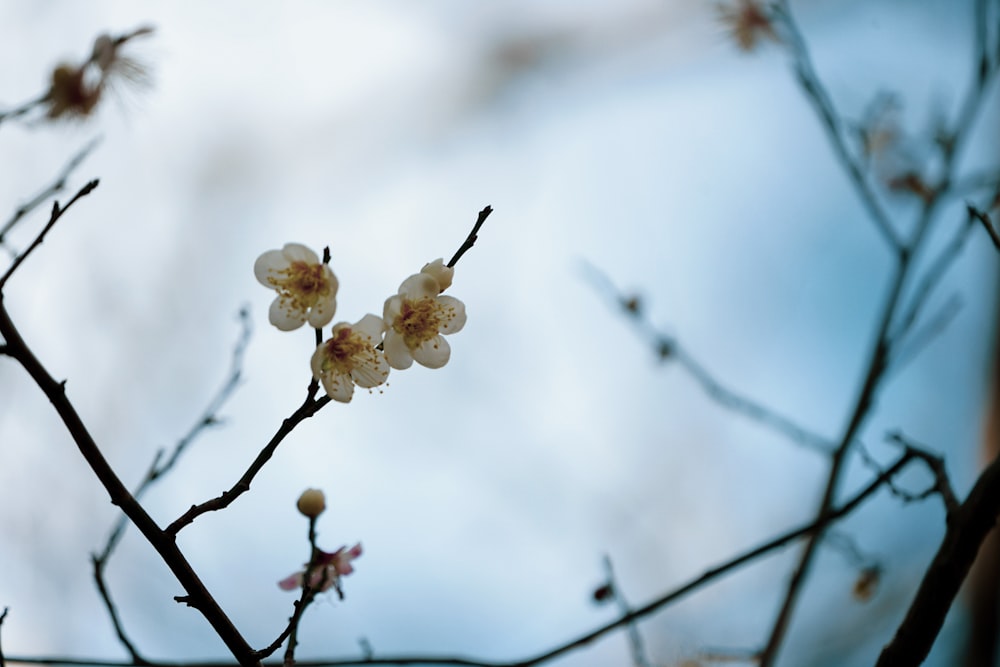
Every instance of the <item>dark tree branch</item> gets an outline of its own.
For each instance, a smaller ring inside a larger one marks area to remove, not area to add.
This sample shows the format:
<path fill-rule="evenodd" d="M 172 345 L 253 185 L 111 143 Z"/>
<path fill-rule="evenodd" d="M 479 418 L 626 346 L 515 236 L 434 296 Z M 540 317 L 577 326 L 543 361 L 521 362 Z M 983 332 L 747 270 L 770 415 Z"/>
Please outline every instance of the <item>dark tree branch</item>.
<path fill-rule="evenodd" d="M 9 609 L 6 607 L 4 607 L 3 611 L 0 615 L 0 630 L 2 630 L 2 625 L 8 614 Z M 0 642 L 0 667 L 5 667 L 6 663 L 2 649 L 2 642 Z"/>
<path fill-rule="evenodd" d="M 881 653 L 875 667 L 903 667 L 920 665 L 927 656 L 942 627 L 945 617 L 970 569 L 981 545 L 995 525 L 1000 508 L 1000 459 L 996 459 L 983 471 L 965 501 L 950 514 L 944 538 L 924 577 L 906 616 L 892 640 Z"/>
<path fill-rule="evenodd" d="M 76 168 L 84 161 L 100 142 L 100 138 L 95 138 L 69 160 L 54 182 L 29 201 L 18 207 L 11 219 L 0 228 L 0 246 L 4 243 L 6 235 L 27 215 L 50 197 L 62 191 L 66 186 L 66 182 Z"/>
<path fill-rule="evenodd" d="M 139 500 L 151 486 L 174 468 L 180 458 L 197 437 L 207 429 L 220 423 L 218 412 L 233 394 L 241 379 L 244 354 L 250 339 L 252 328 L 248 310 L 244 307 L 239 312 L 241 332 L 233 351 L 229 370 L 226 379 L 192 427 L 175 445 L 166 461 L 161 463 L 165 451 L 159 450 L 145 476 L 133 492 L 134 499 Z M 128 524 L 128 518 L 123 514 L 117 519 L 101 552 L 92 555 L 93 574 L 96 586 L 108 613 L 117 636 L 136 664 L 148 663 L 128 637 L 106 582 L 104 575 L 109 559 L 120 541 Z"/>
<path fill-rule="evenodd" d="M 462 256 L 473 247 L 478 238 L 478 232 L 488 217 L 493 211 L 492 207 L 488 205 L 479 212 L 477 219 L 469 235 L 462 244 L 447 264 L 448 267 L 454 267 Z"/>
<path fill-rule="evenodd" d="M 451 656 L 415 655 L 296 661 L 298 667 L 345 667 L 351 665 L 452 665 L 468 667 L 535 667 L 584 647 L 597 639 L 618 629 L 628 626 L 685 597 L 727 574 L 799 539 L 822 532 L 825 528 L 853 512 L 911 463 L 921 458 L 909 449 L 905 450 L 891 465 L 877 473 L 871 481 L 843 503 L 808 523 L 788 531 L 706 571 L 701 575 L 618 618 L 578 637 L 544 652 L 522 660 L 499 661 Z M 118 661 L 94 660 L 54 657 L 17 657 L 9 657 L 8 662 L 20 664 L 89 665 L 96 667 L 126 667 L 131 664 Z M 199 661 L 183 663 L 182 662 L 151 662 L 150 667 L 232 667 L 230 662 Z"/>
<path fill-rule="evenodd" d="M 330 397 L 326 395 L 316 400 L 315 395 L 318 390 L 318 382 L 314 379 L 310 384 L 306 399 L 289 417 L 284 420 L 278 430 L 241 477 L 231 488 L 215 498 L 193 506 L 186 512 L 167 527 L 164 532 L 173 537 L 182 529 L 193 522 L 196 518 L 208 512 L 221 510 L 229 506 L 241 495 L 249 490 L 252 481 L 271 457 L 284 439 L 298 424 L 314 415 L 331 401 Z"/>
<path fill-rule="evenodd" d="M 995 248 L 1000 251 L 1000 238 L 990 217 L 987 213 L 977 209 L 971 205 L 968 205 L 968 210 L 970 217 L 981 223 L 988 235 Z"/>
<path fill-rule="evenodd" d="M 48 223 L 29 246 L 13 260 L 12 264 L 0 279 L 0 291 L 1 293 L 5 284 L 25 259 L 41 244 L 48 233 L 62 216 L 76 201 L 89 194 L 98 186 L 99 181 L 95 179 L 87 183 L 73 196 L 65 206 L 60 207 L 58 201 L 54 202 Z"/>
<path fill-rule="evenodd" d="M 830 139 L 835 153 L 840 159 L 877 227 L 897 251 L 894 275 L 879 318 L 865 374 L 831 463 L 830 471 L 817 516 L 825 514 L 835 501 L 852 444 L 866 421 L 881 385 L 890 360 L 891 348 L 890 330 L 899 310 L 904 287 L 910 279 L 915 257 L 922 252 L 938 208 L 949 191 L 954 174 L 955 160 L 968 136 L 982 100 L 988 76 L 977 76 L 967 95 L 952 131 L 944 134 L 942 145 L 941 182 L 926 197 L 910 238 L 904 243 L 900 241 L 883 210 L 879 207 L 857 164 L 846 150 L 838 118 L 828 94 L 813 69 L 804 40 L 792 16 L 787 0 L 779 0 L 776 9 L 791 39 L 791 47 L 802 89 L 813 104 Z M 803 586 L 811 570 L 822 534 L 821 530 L 808 539 L 787 587 L 784 598 L 761 657 L 760 667 L 772 667 L 775 662 Z"/>

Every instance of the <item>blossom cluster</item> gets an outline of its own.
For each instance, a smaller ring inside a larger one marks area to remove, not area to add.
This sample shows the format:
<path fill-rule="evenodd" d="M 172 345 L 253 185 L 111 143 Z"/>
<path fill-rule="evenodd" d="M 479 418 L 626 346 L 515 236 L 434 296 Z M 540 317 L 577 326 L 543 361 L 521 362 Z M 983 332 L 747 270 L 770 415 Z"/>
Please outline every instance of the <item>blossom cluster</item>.
<path fill-rule="evenodd" d="M 403 281 L 396 294 L 385 300 L 381 316 L 368 313 L 355 323 L 341 322 L 333 325 L 330 337 L 320 343 L 311 357 L 312 373 L 332 399 L 346 403 L 352 399 L 355 386 L 370 389 L 386 383 L 390 369 L 403 370 L 408 368 L 415 362 L 429 368 L 441 368 L 450 359 L 450 346 L 443 336 L 460 331 L 466 322 L 465 305 L 456 298 L 441 293 L 453 284 L 454 269 L 437 258 Z M 312 328 L 321 329 L 332 322 L 336 311 L 339 282 L 330 267 L 312 250 L 301 244 L 289 243 L 279 250 L 268 250 L 255 261 L 254 274 L 260 283 L 278 293 L 269 310 L 269 321 L 282 331 L 295 330 L 307 322 Z"/>

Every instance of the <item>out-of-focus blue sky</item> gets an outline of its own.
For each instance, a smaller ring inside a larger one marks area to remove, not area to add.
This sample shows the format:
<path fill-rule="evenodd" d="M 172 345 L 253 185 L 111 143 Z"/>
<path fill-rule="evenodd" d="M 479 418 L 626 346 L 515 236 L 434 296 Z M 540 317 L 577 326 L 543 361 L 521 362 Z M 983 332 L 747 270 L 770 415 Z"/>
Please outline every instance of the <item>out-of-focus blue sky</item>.
<path fill-rule="evenodd" d="M 730 43 L 712 4 L 631 0 L 138 3 L 6 2 L 0 9 L 0 101 L 5 107 L 37 95 L 56 61 L 84 57 L 97 33 L 153 24 L 158 32 L 131 51 L 152 64 L 153 88 L 126 91 L 86 124 L 0 126 L 0 211 L 13 211 L 96 134 L 104 142 L 74 175 L 71 188 L 98 176 L 102 185 L 70 213 L 7 287 L 7 305 L 39 356 L 59 379 L 124 480 L 138 480 L 159 447 L 170 445 L 198 415 L 228 368 L 237 308 L 249 302 L 257 329 L 245 362 L 245 384 L 224 411 L 227 427 L 208 433 L 169 479 L 148 496 L 148 508 L 162 524 L 231 485 L 305 393 L 313 332 L 281 333 L 265 322 L 270 296 L 250 270 L 257 254 L 291 241 L 331 250 L 341 287 L 337 321 L 377 312 L 402 279 L 436 257 L 451 256 L 486 203 L 496 208 L 474 249 L 461 261 L 451 293 L 465 301 L 470 318 L 445 369 L 394 372 L 385 391 L 329 406 L 290 435 L 246 495 L 224 513 L 205 516 L 181 534 L 179 543 L 253 645 L 270 643 L 291 611 L 292 596 L 274 585 L 307 558 L 306 525 L 293 506 L 304 487 L 324 488 L 330 509 L 320 520 L 321 544 L 330 549 L 360 540 L 366 552 L 345 584 L 348 599 L 315 605 L 303 625 L 300 657 L 356 655 L 363 635 L 378 653 L 429 652 L 511 660 L 532 655 L 612 619 L 614 610 L 588 604 L 609 553 L 629 600 L 639 604 L 809 517 L 826 474 L 824 459 L 712 404 L 679 368 L 660 363 L 584 278 L 585 260 L 644 297 L 653 317 L 723 382 L 833 437 L 848 411 L 889 274 L 889 257 L 837 165 L 777 46 L 746 57 Z M 0 362 L 0 605 L 11 609 L 3 628 L 4 653 L 122 656 L 90 580 L 89 552 L 100 547 L 115 514 L 40 393 L 13 362 Z M 925 129 L 937 108 L 952 113 L 970 75 L 971 9 L 948 2 L 793 2 L 830 93 L 856 119 L 880 89 L 900 93 L 908 129 Z M 965 306 L 953 324 L 891 382 L 863 438 L 878 455 L 883 432 L 895 427 L 945 453 L 961 494 L 973 480 L 994 306 L 994 252 L 976 234 L 933 302 L 958 292 Z M 850 598 L 856 572 L 834 551 L 823 551 L 784 652 L 783 665 L 868 664 L 895 625 L 943 529 L 942 511 L 880 497 L 844 527 L 887 566 L 881 593 L 864 606 Z M 705 647 L 756 648 L 765 638 L 796 551 L 790 548 L 647 620 L 641 627 L 656 664 L 670 664 Z M 129 533 L 108 573 L 129 631 L 147 657 L 177 659 L 226 655 L 201 616 L 171 601 L 181 590 L 138 536 Z M 625 637 L 618 633 L 559 663 L 584 666 L 627 661 Z M 996 153 L 995 114 L 988 111 L 970 148 L 974 162 Z M 23 247 L 43 217 L 40 212 L 11 241 Z M 929 664 L 949 665 L 947 638 Z"/>

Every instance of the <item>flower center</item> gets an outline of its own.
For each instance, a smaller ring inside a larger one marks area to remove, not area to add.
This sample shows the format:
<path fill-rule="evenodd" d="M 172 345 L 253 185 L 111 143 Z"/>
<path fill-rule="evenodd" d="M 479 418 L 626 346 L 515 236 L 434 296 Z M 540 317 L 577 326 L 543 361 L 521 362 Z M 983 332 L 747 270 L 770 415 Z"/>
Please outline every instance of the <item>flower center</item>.
<path fill-rule="evenodd" d="M 434 338 L 439 332 L 443 317 L 443 309 L 437 301 L 429 296 L 416 300 L 404 299 L 399 316 L 393 324 L 393 328 L 402 335 L 407 346 L 412 348 Z"/>
<path fill-rule="evenodd" d="M 328 295 L 331 286 L 325 276 L 322 264 L 312 264 L 301 261 L 294 261 L 283 272 L 285 277 L 276 281 L 279 287 L 294 299 L 303 301 L 311 305 L 321 296 Z"/>
<path fill-rule="evenodd" d="M 337 330 L 331 339 L 326 342 L 326 360 L 323 365 L 325 369 L 332 368 L 343 374 L 350 374 L 369 347 L 363 336 L 355 334 L 351 328 L 344 327 Z"/>

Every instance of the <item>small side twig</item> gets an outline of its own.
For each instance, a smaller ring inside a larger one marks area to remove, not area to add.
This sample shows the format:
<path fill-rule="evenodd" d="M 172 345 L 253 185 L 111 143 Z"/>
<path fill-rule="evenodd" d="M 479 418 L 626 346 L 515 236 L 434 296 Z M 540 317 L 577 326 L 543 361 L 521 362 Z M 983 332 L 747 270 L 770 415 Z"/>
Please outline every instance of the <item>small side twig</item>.
<path fill-rule="evenodd" d="M 98 186 L 99 182 L 96 178 L 85 185 L 69 200 L 65 206 L 60 206 L 58 201 L 54 202 L 52 211 L 48 222 L 30 245 L 16 257 L 9 268 L 0 278 L 0 292 L 8 280 L 33 251 L 43 242 L 45 237 L 63 215 L 75 202 L 91 193 Z"/>
<path fill-rule="evenodd" d="M 62 191 L 66 186 L 66 182 L 76 168 L 90 155 L 100 142 L 100 137 L 92 140 L 70 159 L 57 177 L 52 183 L 30 200 L 18 207 L 11 218 L 0 229 L 0 245 L 3 245 L 7 234 L 26 216 L 50 197 Z"/>
<path fill-rule="evenodd" d="M 978 221 L 985 230 L 996 249 L 1000 251 L 1000 237 L 989 215 L 985 212 L 978 209 L 971 205 L 968 205 L 968 212 L 970 217 Z"/>
<path fill-rule="evenodd" d="M 5 607 L 0 615 L 0 629 L 2 629 L 2 625 L 8 614 L 9 608 Z M 2 649 L 2 642 L 0 642 L 0 667 L 5 667 L 6 663 Z"/>
<path fill-rule="evenodd" d="M 167 460 L 161 464 L 165 451 L 161 450 L 157 453 L 146 474 L 133 492 L 133 497 L 139 500 L 152 485 L 170 471 L 195 439 L 208 428 L 220 423 L 218 412 L 233 394 L 241 379 L 244 354 L 250 339 L 252 328 L 248 310 L 244 307 L 239 312 L 241 332 L 233 351 L 229 370 L 225 380 L 202 414 L 185 435 L 177 442 Z M 101 552 L 92 554 L 93 578 L 119 640 L 136 664 L 149 664 L 128 637 L 105 579 L 104 575 L 109 559 L 120 541 L 128 524 L 127 516 L 119 515 Z"/>
<path fill-rule="evenodd" d="M 488 217 L 493 211 L 492 207 L 488 205 L 480 211 L 471 232 L 447 264 L 448 267 L 454 267 L 462 256 L 473 247 L 478 238 L 478 232 Z"/>
<path fill-rule="evenodd" d="M 636 622 L 627 623 L 626 629 L 633 666 L 638 667 L 651 667 L 651 663 L 647 657 L 644 644 Z M 612 596 L 617 604 L 620 614 L 624 617 L 630 615 L 633 611 L 625 598 L 615 577 L 610 557 L 605 555 L 603 561 L 607 585 L 611 587 Z"/>
<path fill-rule="evenodd" d="M 795 443 L 828 455 L 834 450 L 832 444 L 828 439 L 801 426 L 789 418 L 727 387 L 715 377 L 691 355 L 682 346 L 676 339 L 661 332 L 644 316 L 641 301 L 636 297 L 630 297 L 621 292 L 601 270 L 589 263 L 584 263 L 585 274 L 590 281 L 610 302 L 621 307 L 625 315 L 643 337 L 649 341 L 650 346 L 661 360 L 675 360 L 701 387 L 706 394 L 721 407 L 731 410 L 774 430 Z"/>

